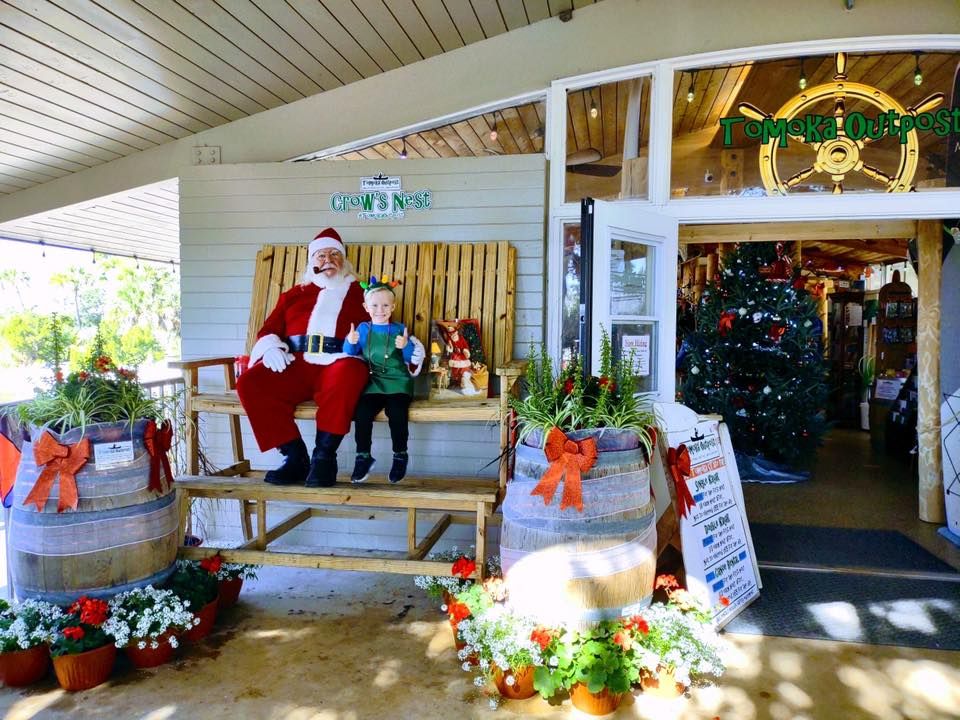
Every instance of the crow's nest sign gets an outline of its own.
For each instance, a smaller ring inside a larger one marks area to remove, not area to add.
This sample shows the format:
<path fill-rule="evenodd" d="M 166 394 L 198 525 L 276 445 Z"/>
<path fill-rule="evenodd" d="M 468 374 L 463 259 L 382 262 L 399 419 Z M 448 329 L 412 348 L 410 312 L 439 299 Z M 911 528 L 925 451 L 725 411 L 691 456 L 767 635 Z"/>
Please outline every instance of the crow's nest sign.
<path fill-rule="evenodd" d="M 343 213 L 357 211 L 359 220 L 402 219 L 407 211 L 421 211 L 430 209 L 432 202 L 432 191 L 423 189 L 412 192 L 406 192 L 402 189 L 400 177 L 389 177 L 379 174 L 373 177 L 361 177 L 360 193 L 334 193 L 329 200 L 332 212 Z"/>

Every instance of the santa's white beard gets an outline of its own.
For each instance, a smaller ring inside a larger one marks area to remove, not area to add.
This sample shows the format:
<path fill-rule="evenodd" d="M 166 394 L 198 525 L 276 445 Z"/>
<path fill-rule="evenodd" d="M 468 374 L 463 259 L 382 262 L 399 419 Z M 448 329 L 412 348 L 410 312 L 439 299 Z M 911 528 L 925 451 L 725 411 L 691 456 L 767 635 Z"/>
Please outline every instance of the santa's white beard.
<path fill-rule="evenodd" d="M 351 279 L 344 269 L 332 277 L 328 277 L 323 271 L 314 273 L 313 266 L 307 268 L 305 275 L 306 282 L 312 283 L 321 288 L 332 288 L 341 286 L 348 283 Z"/>

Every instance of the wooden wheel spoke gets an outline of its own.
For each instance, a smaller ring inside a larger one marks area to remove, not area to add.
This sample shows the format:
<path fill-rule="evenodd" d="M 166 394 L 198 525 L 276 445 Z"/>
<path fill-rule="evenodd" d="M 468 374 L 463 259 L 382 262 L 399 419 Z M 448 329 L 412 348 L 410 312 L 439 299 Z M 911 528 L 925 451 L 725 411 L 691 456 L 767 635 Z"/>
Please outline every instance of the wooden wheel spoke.
<path fill-rule="evenodd" d="M 861 172 L 868 177 L 882 184 L 889 184 L 892 179 L 889 175 L 878 169 L 868 165 L 863 165 Z"/>
<path fill-rule="evenodd" d="M 785 186 L 792 188 L 799 184 L 816 172 L 816 169 L 813 165 L 796 173 L 785 181 Z"/>

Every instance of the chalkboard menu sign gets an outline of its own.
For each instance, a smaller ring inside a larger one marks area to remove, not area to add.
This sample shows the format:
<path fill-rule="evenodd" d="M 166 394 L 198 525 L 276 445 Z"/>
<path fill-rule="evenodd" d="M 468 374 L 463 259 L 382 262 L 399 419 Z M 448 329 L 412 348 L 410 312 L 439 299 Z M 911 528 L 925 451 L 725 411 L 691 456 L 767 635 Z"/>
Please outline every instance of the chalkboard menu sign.
<path fill-rule="evenodd" d="M 721 628 L 758 597 L 761 584 L 738 473 L 727 428 L 720 420 L 701 417 L 682 405 L 676 407 L 688 412 L 662 413 L 668 447 L 672 449 L 666 470 L 669 485 L 673 485 L 677 476 L 685 484 L 693 503 L 685 506 L 676 487 L 671 487 L 677 509 L 688 590 L 706 600 L 712 609 L 716 627 Z M 680 468 L 669 466 L 681 456 Z M 689 459 L 689 471 L 686 466 L 686 455 Z"/>

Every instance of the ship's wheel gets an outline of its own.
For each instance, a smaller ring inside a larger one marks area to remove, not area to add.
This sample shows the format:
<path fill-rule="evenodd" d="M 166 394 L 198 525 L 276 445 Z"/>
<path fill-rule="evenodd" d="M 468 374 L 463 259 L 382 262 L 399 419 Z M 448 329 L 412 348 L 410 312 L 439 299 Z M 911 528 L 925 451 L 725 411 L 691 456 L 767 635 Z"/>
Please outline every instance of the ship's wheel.
<path fill-rule="evenodd" d="M 837 120 L 837 138 L 820 141 L 806 142 L 802 135 L 790 135 L 791 140 L 808 145 L 816 154 L 813 164 L 786 178 L 780 175 L 777 163 L 779 146 L 777 137 L 773 137 L 760 147 L 759 162 L 762 179 L 769 195 L 786 195 L 791 189 L 818 172 L 829 175 L 833 183 L 833 194 L 843 193 L 843 181 L 849 173 L 859 172 L 884 186 L 885 192 L 902 192 L 914 190 L 912 183 L 918 162 L 919 143 L 917 130 L 913 129 L 906 134 L 907 142 L 899 145 L 899 161 L 896 172 L 891 175 L 864 162 L 864 147 L 872 141 L 867 137 L 855 140 L 847 136 L 844 130 L 846 108 L 848 101 L 863 101 L 877 108 L 882 113 L 892 111 L 899 116 L 927 112 L 938 106 L 944 99 L 943 93 L 932 94 L 915 106 L 904 109 L 895 99 L 878 88 L 862 83 L 848 82 L 846 72 L 847 57 L 844 51 L 836 54 L 836 73 L 832 81 L 802 91 L 789 100 L 773 115 L 765 113 L 749 103 L 740 103 L 738 109 L 744 116 L 760 121 L 773 118 L 791 120 L 804 115 L 817 104 L 825 100 L 833 100 L 833 114 Z"/>

